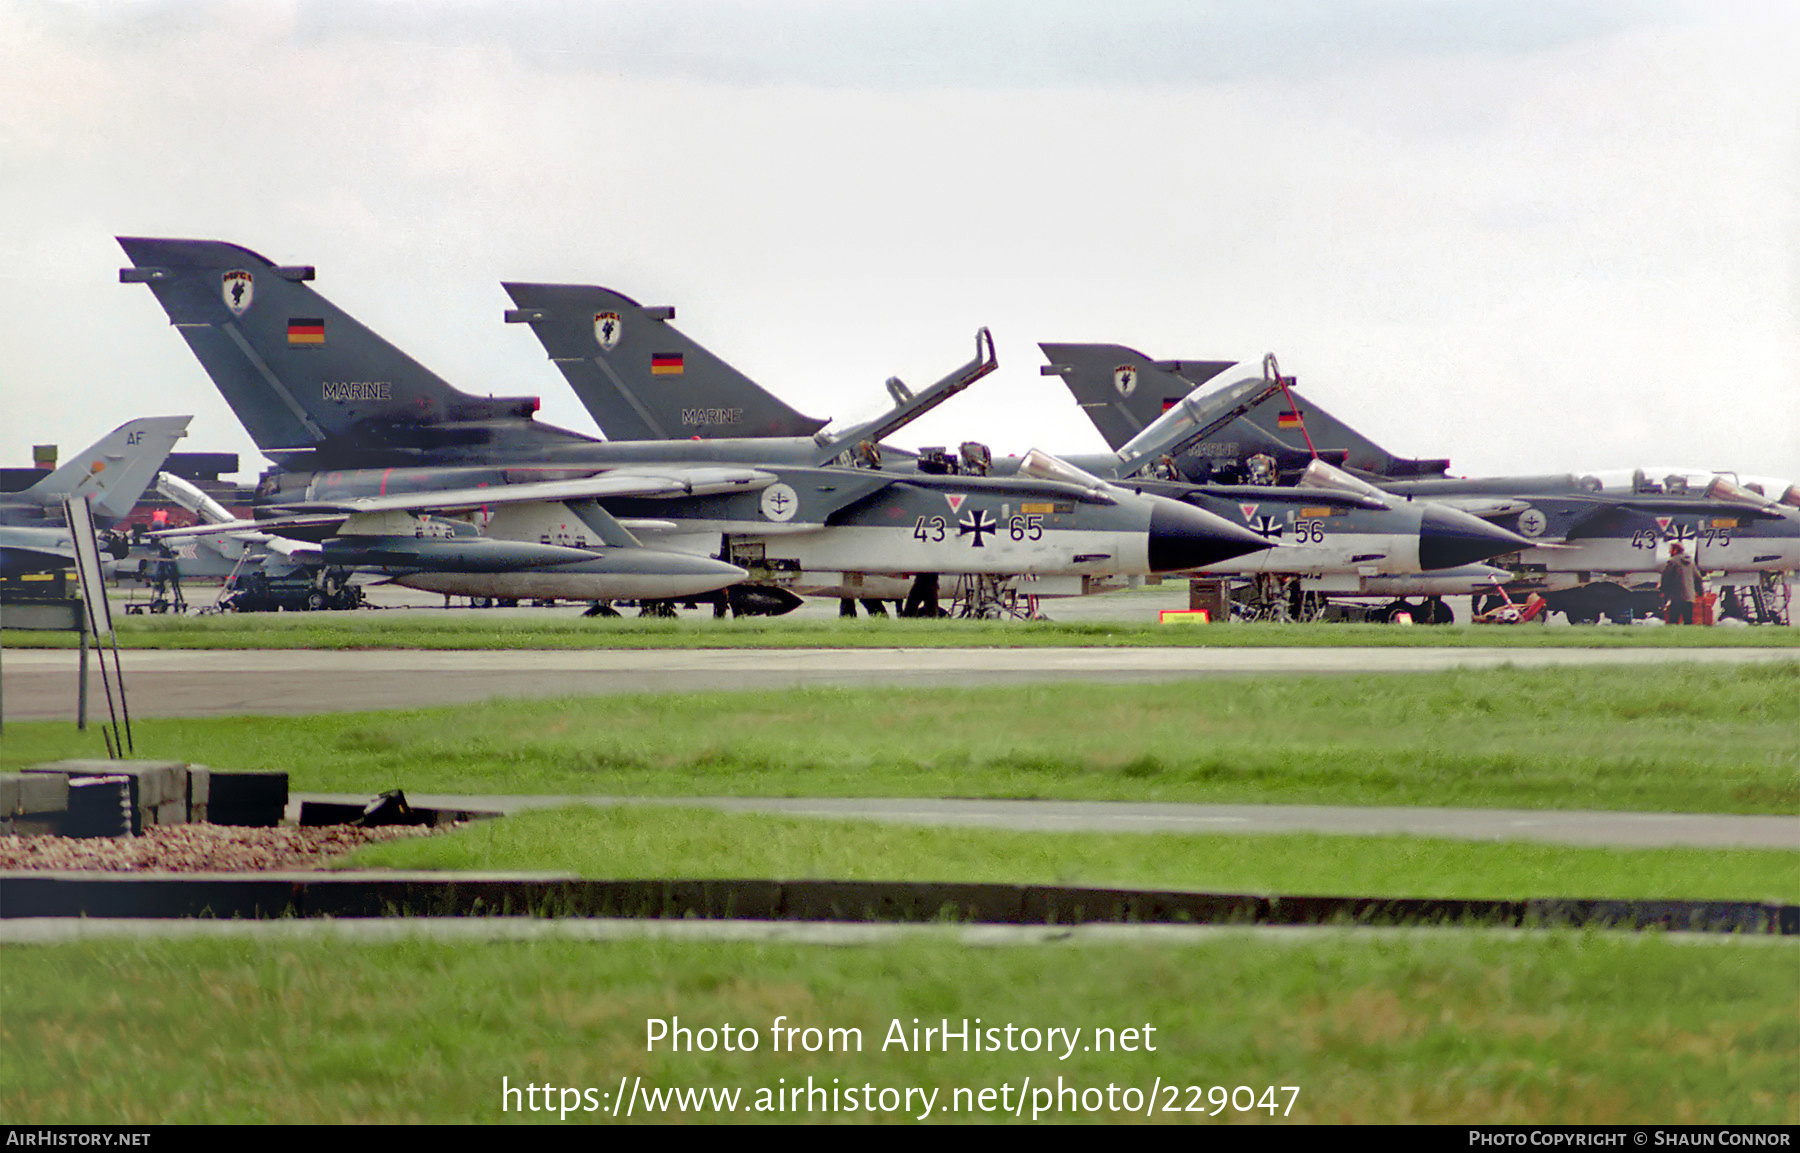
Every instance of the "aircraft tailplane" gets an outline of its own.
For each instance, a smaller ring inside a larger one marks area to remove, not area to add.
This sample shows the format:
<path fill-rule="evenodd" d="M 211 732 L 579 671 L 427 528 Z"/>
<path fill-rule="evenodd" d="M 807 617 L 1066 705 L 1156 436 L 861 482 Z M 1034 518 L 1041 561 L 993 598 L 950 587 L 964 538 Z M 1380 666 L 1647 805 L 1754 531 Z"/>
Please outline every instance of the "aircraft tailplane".
<path fill-rule="evenodd" d="M 536 397 L 479 397 L 461 392 L 313 290 L 311 266 L 279 266 L 245 247 L 216 241 L 118 237 L 133 266 L 120 270 L 121 282 L 147 284 L 260 450 L 322 449 L 338 441 L 392 448 L 421 426 L 449 426 L 463 434 L 482 422 L 530 419 L 539 405 Z"/>
<path fill-rule="evenodd" d="M 70 455 L 65 463 L 19 495 L 31 502 L 49 509 L 72 497 L 87 495 L 96 516 L 109 522 L 127 516 L 155 477 L 175 443 L 185 435 L 191 415 L 135 419 L 120 426 L 84 450 Z"/>
<path fill-rule="evenodd" d="M 517 283 L 502 283 L 517 307 L 505 314 L 508 323 L 527 323 L 603 432 L 613 440 L 715 439 L 813 436 L 827 421 L 804 416 L 672 326 L 673 307 L 646 307 L 620 292 L 594 285 Z"/>
<path fill-rule="evenodd" d="M 1157 361 L 1122 345 L 1040 344 L 1050 364 L 1040 371 L 1059 376 L 1115 451 L 1180 403 L 1190 391 L 1231 367 L 1231 361 Z M 1190 446 L 1190 453 L 1221 464 L 1240 463 L 1257 452 L 1274 457 L 1283 471 L 1315 454 L 1307 442 L 1308 433 L 1320 457 L 1331 459 L 1356 472 L 1386 478 L 1425 478 L 1445 475 L 1449 460 L 1398 458 L 1291 387 L 1282 402 L 1243 413 Z"/>
<path fill-rule="evenodd" d="M 1040 370 L 1042 374 L 1059 376 L 1112 450 L 1118 450 L 1179 403 L 1195 388 L 1235 366 L 1232 361 L 1157 361 L 1136 350 L 1122 345 L 1040 343 L 1040 348 L 1050 363 Z"/>

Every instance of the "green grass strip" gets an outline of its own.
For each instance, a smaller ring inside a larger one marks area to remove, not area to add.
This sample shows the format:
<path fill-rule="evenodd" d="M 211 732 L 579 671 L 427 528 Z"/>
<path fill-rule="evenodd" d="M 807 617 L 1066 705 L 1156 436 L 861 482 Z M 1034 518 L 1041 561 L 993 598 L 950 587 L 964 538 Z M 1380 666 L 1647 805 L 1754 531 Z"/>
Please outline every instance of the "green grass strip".
<path fill-rule="evenodd" d="M 643 795 L 910 796 L 1784 813 L 1800 812 L 1800 662 L 1655 668 L 1509 669 L 1319 677 L 1217 678 L 1162 684 L 1058 684 L 976 689 L 802 689 L 789 691 L 627 695 L 314 716 L 141 720 L 134 724 L 136 755 L 235 768 L 286 768 L 296 790 L 368 793 L 397 786 L 412 792 Z M 67 722 L 8 723 L 0 767 L 102 753 L 98 733 L 79 734 Z"/>
<path fill-rule="evenodd" d="M 1277 934 L 1219 933 L 1192 942 L 971 948 L 937 933 L 867 948 L 658 941 L 351 945 L 330 941 L 115 942 L 7 949 L 0 975 L 0 1113 L 13 1123 L 619 1123 L 626 1118 L 581 1111 L 584 1088 L 606 1109 L 620 1085 L 737 1090 L 736 1110 L 635 1107 L 633 1121 L 915 1122 L 922 1109 L 758 1112 L 795 1085 L 938 1091 L 930 1122 L 1014 1121 L 1012 1112 L 973 1112 L 986 1088 L 997 1111 L 1002 1087 L 1074 1088 L 1073 1111 L 1042 1114 L 1040 1121 L 1120 1123 L 1143 1115 L 1082 1110 L 1080 1092 L 1114 1086 L 1190 1112 L 1154 1113 L 1156 1122 L 1270 1121 L 1263 1110 L 1209 1116 L 1209 1088 L 1299 1086 L 1285 1121 L 1302 1123 L 1785 1124 L 1800 1122 L 1800 1019 L 1794 1007 L 1797 950 L 1783 942 L 1682 943 L 1657 935 L 1431 931 L 1369 935 L 1302 931 Z M 979 1020 L 982 1028 L 1082 1029 L 1074 1053 L 913 1050 L 910 1030 Z M 649 1020 L 755 1033 L 756 1051 L 671 1052 L 667 1041 L 651 1051 Z M 503 1110 L 502 1083 L 575 1088 L 572 1114 Z M 775 1021 L 835 1038 L 837 1052 L 773 1051 Z M 1096 1028 L 1133 1029 L 1138 1051 L 1088 1051 Z"/>
<path fill-rule="evenodd" d="M 1774 627 L 1728 628 L 1489 626 L 1400 627 L 1391 625 L 1234 623 L 1214 626 L 1162 626 L 1147 609 L 1145 621 L 1024 622 L 934 621 L 859 618 L 855 620 L 715 619 L 698 615 L 676 620 L 588 619 L 577 614 L 524 616 L 443 614 L 428 610 L 385 610 L 354 614 L 230 614 L 201 617 L 118 617 L 116 621 L 120 647 L 174 649 L 256 648 L 355 649 L 805 648 L 970 647 L 1458 647 L 1587 648 L 1800 647 L 1800 630 Z M 0 637 L 6 647 L 74 647 L 73 635 L 7 630 Z"/>

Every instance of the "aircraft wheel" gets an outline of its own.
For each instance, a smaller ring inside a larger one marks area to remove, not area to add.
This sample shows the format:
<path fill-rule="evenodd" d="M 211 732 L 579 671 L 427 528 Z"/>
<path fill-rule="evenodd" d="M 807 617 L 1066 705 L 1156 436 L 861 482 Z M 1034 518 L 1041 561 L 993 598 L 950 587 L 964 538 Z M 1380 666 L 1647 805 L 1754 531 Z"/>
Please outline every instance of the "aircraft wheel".
<path fill-rule="evenodd" d="M 304 599 L 304 608 L 308 611 L 320 611 L 326 607 L 326 597 L 320 590 L 312 590 L 307 593 Z"/>

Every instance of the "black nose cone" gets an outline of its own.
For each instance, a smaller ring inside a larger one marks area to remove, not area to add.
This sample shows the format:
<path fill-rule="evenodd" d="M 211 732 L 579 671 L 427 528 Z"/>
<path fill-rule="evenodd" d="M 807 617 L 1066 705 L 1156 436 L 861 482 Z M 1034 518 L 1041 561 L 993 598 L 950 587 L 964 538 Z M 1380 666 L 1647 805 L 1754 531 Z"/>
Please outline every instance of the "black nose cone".
<path fill-rule="evenodd" d="M 1420 530 L 1419 553 L 1421 567 L 1426 570 L 1452 568 L 1474 563 L 1499 555 L 1532 547 L 1532 541 L 1460 510 L 1446 506 L 1425 504 Z"/>
<path fill-rule="evenodd" d="M 1210 513 L 1172 500 L 1158 499 L 1151 515 L 1148 545 L 1148 561 L 1151 572 L 1177 572 L 1208 567 L 1253 552 L 1271 547 L 1273 542 Z"/>

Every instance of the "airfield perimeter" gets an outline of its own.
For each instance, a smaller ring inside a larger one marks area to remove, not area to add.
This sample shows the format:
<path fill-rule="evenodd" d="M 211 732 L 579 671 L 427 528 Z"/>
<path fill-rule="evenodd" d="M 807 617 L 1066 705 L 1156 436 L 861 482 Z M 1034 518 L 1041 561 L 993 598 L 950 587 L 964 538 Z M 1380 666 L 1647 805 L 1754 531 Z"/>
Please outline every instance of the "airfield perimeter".
<path fill-rule="evenodd" d="M 1371 646 L 1315 647 L 1304 643 L 1312 626 L 1284 626 L 1286 647 L 1060 647 L 1037 641 L 1030 648 L 987 647 L 906 647 L 921 621 L 855 622 L 856 647 L 830 648 L 836 602 L 814 600 L 780 622 L 795 621 L 815 630 L 816 648 L 598 647 L 463 649 L 450 639 L 440 648 L 291 648 L 272 637 L 270 648 L 219 647 L 128 649 L 124 657 L 131 715 L 143 718 L 298 714 L 459 704 L 495 698 L 757 689 L 809 686 L 978 687 L 1055 681 L 1148 682 L 1215 676 L 1438 672 L 1450 669 L 1616 667 L 1642 664 L 1793 660 L 1792 629 L 1695 630 L 1734 642 L 1730 647 L 1691 647 L 1694 636 L 1666 636 L 1684 647 L 1517 647 L 1508 640 L 1547 636 L 1543 626 L 1494 627 L 1492 646 L 1429 647 L 1429 638 L 1451 639 L 1438 629 L 1409 630 L 1407 647 L 1373 647 L 1402 626 L 1369 626 Z M 342 620 L 366 629 L 430 622 L 582 625 L 576 609 L 444 610 L 434 596 L 386 586 L 372 593 L 387 611 L 242 617 L 246 628 Z M 4 721 L 56 720 L 72 716 L 77 656 L 71 650 L 6 648 L 0 655 Z M 1111 622 L 1146 625 L 1163 609 L 1187 607 L 1185 582 L 1045 604 L 1057 622 L 1091 626 Z M 1203 627 L 1219 638 L 1241 625 L 1172 626 L 1170 641 Z M 892 628 L 893 646 L 871 645 L 867 629 L 875 624 Z M 90 669 L 90 708 L 104 708 L 96 669 Z M 1594 629 L 1632 640 L 1662 630 Z M 1745 640 L 1764 637 L 1789 643 L 1744 648 Z M 159 625 L 174 618 L 121 618 Z"/>
<path fill-rule="evenodd" d="M 365 651 L 271 650 L 129 651 L 124 657 L 131 715 L 138 718 L 261 714 L 280 715 L 457 704 L 499 697 L 542 697 L 635 692 L 672 692 L 819 686 L 982 686 L 1065 680 L 1108 682 L 1168 681 L 1200 676 L 1437 672 L 1455 668 L 1624 666 L 1657 663 L 1755 662 L 1796 659 L 1794 648 L 1566 649 L 1452 648 L 1115 649 L 1111 648 L 824 649 Z M 6 721 L 66 719 L 72 715 L 78 654 L 67 650 L 8 650 L 0 660 Z M 104 708 L 96 670 L 91 668 L 90 707 Z"/>

